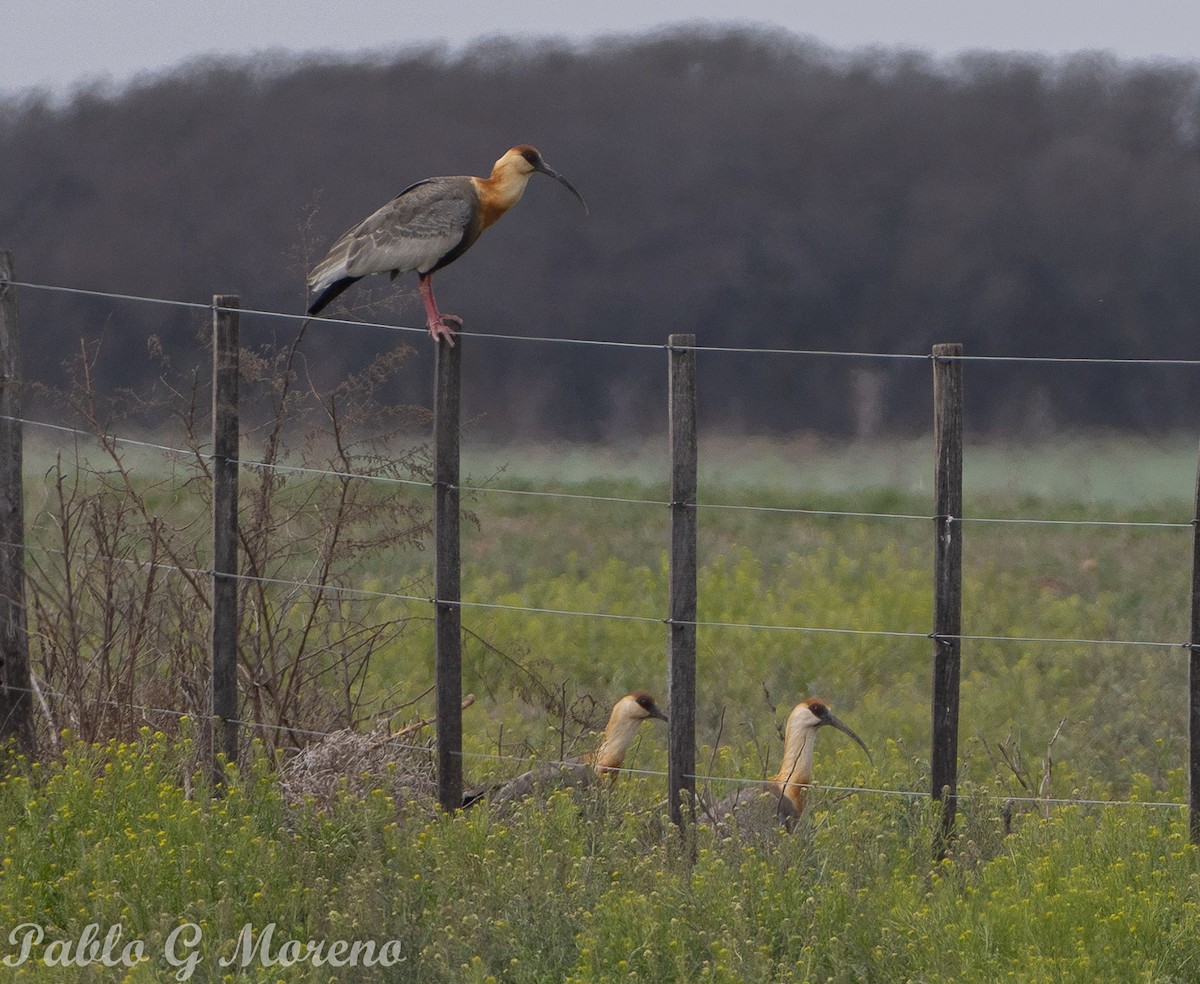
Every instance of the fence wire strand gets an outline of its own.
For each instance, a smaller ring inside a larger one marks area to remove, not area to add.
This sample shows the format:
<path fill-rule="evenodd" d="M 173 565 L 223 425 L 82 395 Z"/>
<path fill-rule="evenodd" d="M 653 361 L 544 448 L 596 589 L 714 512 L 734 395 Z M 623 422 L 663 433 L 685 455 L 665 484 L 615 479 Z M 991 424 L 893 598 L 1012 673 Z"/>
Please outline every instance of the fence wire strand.
<path fill-rule="evenodd" d="M 814 518 L 920 522 L 931 522 L 935 517 L 925 514 L 823 509 L 716 502 L 699 502 L 684 504 L 699 511 L 737 511 Z M 968 517 L 951 517 L 952 522 L 964 525 L 1010 525 L 1191 530 L 1193 522 L 1125 520 L 1090 520 L 1012 517 Z M 79 428 L 23 417 L 0 415 L 0 419 L 70 435 L 77 438 L 100 443 L 107 441 L 123 446 L 157 451 L 172 456 L 212 461 L 214 455 L 199 448 L 182 448 L 108 433 L 100 434 Z M 452 487 L 461 492 L 484 495 L 491 494 L 570 501 L 580 501 L 664 508 L 672 504 L 666 499 L 611 496 L 537 489 L 518 489 L 487 485 L 460 484 Z M 433 481 L 243 459 L 238 462 L 244 470 L 254 470 L 427 489 L 433 489 Z"/>
<path fill-rule="evenodd" d="M 209 302 L 192 302 L 151 296 L 13 280 L 11 286 L 32 290 L 88 297 L 97 299 L 158 305 L 195 311 L 234 310 L 240 315 L 304 322 L 325 322 L 336 326 L 424 334 L 428 329 L 411 326 L 246 308 L 222 309 Z M 695 351 L 717 354 L 787 356 L 913 362 L 930 361 L 933 357 L 928 353 L 878 352 L 827 349 L 775 348 L 695 345 Z M 965 355 L 942 357 L 947 361 L 1025 364 L 1057 364 L 1200 367 L 1200 359 L 1129 358 L 1054 356 Z M 531 343 L 581 345 L 634 350 L 664 351 L 670 348 L 668 344 L 633 342 L 605 339 L 484 332 L 458 332 L 465 337 Z"/>
<path fill-rule="evenodd" d="M 929 632 L 709 621 L 680 623 L 657 616 L 547 608 L 479 601 L 444 602 L 432 597 L 278 578 L 239 574 L 221 575 L 242 581 L 334 593 L 342 596 L 459 606 L 463 608 L 653 624 L 690 624 L 700 628 L 835 634 L 902 639 L 933 639 Z M 789 356 L 910 362 L 931 360 L 930 354 L 696 345 L 694 350 L 715 355 Z M 735 510 L 808 517 L 929 522 L 933 517 L 915 514 L 828 510 L 715 502 L 693 504 L 697 510 Z M 1200 359 L 1135 359 L 1072 357 L 961 355 L 953 358 L 961 362 L 1031 364 L 1074 364 L 1200 367 Z M 156 305 L 197 312 L 217 311 L 214 304 L 13 280 L 13 287 L 120 302 Z M 1191 649 L 1190 643 L 1138 640 L 961 634 L 950 638 L 974 642 Z M 1193 522 L 1033 519 L 1009 517 L 970 517 L 954 519 L 961 523 L 1191 530 Z M 170 455 L 211 461 L 212 455 L 198 448 L 180 448 L 111 434 L 101 434 L 44 421 L 6 417 L 10 421 L 87 439 L 146 449 Z M 656 507 L 671 505 L 662 500 L 525 489 L 462 485 L 460 491 L 476 494 L 496 494 Z M 364 480 L 388 485 L 432 488 L 432 482 L 277 463 L 241 461 L 242 467 L 341 480 Z M 465 336 L 501 341 L 591 346 L 634 350 L 665 351 L 670 345 L 590 338 L 461 332 Z M 316 320 L 340 327 L 423 334 L 426 328 L 338 318 L 318 318 L 285 312 L 239 308 L 239 316 L 281 319 L 304 323 Z M 1012 796 L 998 798 L 1015 803 L 1109 807 L 1186 808 L 1186 803 Z M 921 799 L 930 793 L 856 786 L 809 784 L 809 788 L 839 793 L 858 793 Z M 288 733 L 316 739 L 333 737 L 335 733 L 238 719 L 232 723 L 250 729 Z M 96 703 L 182 719 L 191 713 L 99 697 L 82 697 Z M 114 557 L 125 563 L 196 576 L 217 576 L 212 570 Z M 463 752 L 464 758 L 526 764 L 562 765 L 567 763 L 525 757 Z M 687 777 L 698 782 L 755 785 L 764 780 L 698 774 Z M 32 689 L 8 688 L 36 696 L 72 700 L 67 694 Z M 654 770 L 622 769 L 628 773 L 666 779 L 667 773 Z M 22 544 L 23 549 L 65 555 L 65 551 Z M 429 753 L 428 746 L 397 743 L 397 748 Z M 968 794 L 957 794 L 960 801 L 973 798 Z"/>
<path fill-rule="evenodd" d="M 471 600 L 444 600 L 428 594 L 412 594 L 261 575 L 217 573 L 210 568 L 186 567 L 168 563 L 76 553 L 75 557 L 84 560 L 108 560 L 116 563 L 197 577 L 222 577 L 246 583 L 305 590 L 349 598 L 398 601 L 473 610 L 510 612 L 525 615 L 541 615 L 656 625 L 687 625 L 705 629 L 761 631 L 911 640 L 954 639 L 964 642 L 1007 644 L 1068 645 L 1083 646 L 1191 650 L 1190 642 L 1041 636 L 1011 636 L 961 633 L 957 635 L 916 630 L 899 630 L 704 620 L 681 620 L 655 615 L 567 609 Z M 49 555 L 66 556 L 63 549 L 28 544 L 0 543 L 4 547 Z M 412 576 L 415 581 L 426 581 L 433 575 L 428 572 Z"/>
<path fill-rule="evenodd" d="M 1131 807 L 1184 809 L 1188 804 L 1171 801 L 1149 801 L 1084 798 L 1059 798 L 995 794 L 987 796 L 990 800 L 1045 806 Z M 99 705 L 133 710 L 146 715 L 160 715 L 178 720 L 200 720 L 193 712 L 91 696 L 73 697 L 65 693 L 36 688 L 8 687 L 10 691 L 36 697 L 71 701 L 78 699 Z M 873 786 L 808 783 L 793 783 L 805 789 L 840 794 L 860 794 L 916 800 L 931 798 L 928 791 L 904 790 Z M 542 758 L 534 756 L 462 751 L 458 753 L 463 760 L 489 761 L 520 766 L 568 767 L 577 764 L 579 760 Z M 340 733 L 237 718 L 228 722 L 250 730 L 294 735 L 321 740 L 338 737 Z M 765 786 L 773 780 L 695 773 L 685 777 L 698 783 L 746 787 Z M 391 734 L 377 734 L 380 740 L 399 750 L 431 754 L 429 746 L 401 741 Z M 668 773 L 662 770 L 622 767 L 612 770 L 627 775 L 666 780 Z M 981 797 L 968 793 L 957 793 L 955 799 L 968 802 Z"/>

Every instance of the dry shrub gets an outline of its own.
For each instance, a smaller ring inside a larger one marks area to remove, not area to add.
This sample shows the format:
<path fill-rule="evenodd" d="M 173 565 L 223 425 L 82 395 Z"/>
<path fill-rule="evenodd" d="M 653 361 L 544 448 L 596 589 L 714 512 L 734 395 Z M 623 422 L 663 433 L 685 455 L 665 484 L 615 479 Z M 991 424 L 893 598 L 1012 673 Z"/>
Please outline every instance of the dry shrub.
<path fill-rule="evenodd" d="M 64 727 L 88 741 L 131 736 L 144 724 L 169 732 L 182 714 L 206 720 L 210 709 L 211 511 L 210 437 L 211 373 L 207 363 L 178 372 L 153 340 L 150 354 L 160 362 L 159 379 L 149 391 L 102 397 L 93 377 L 96 348 L 81 348 L 67 392 L 41 393 L 41 403 L 58 408 L 75 434 L 57 453 L 27 505 L 28 605 L 36 723 L 43 748 Z M 326 393 L 307 379 L 297 340 L 291 344 L 241 352 L 242 442 L 239 499 L 239 715 L 268 746 L 300 748 L 312 732 L 331 732 L 353 726 L 376 712 L 362 689 L 373 654 L 403 634 L 408 620 L 375 613 L 377 607 L 352 596 L 368 568 L 393 551 L 420 549 L 429 527 L 429 497 L 403 483 L 430 479 L 428 447 L 411 436 L 428 423 L 427 410 L 393 406 L 380 398 L 412 350 L 397 347 Z M 127 437 L 169 431 L 170 452 L 128 442 Z M 382 705 L 403 701 L 385 694 Z"/>
<path fill-rule="evenodd" d="M 431 742 L 415 743 L 411 737 L 374 733 L 360 733 L 344 729 L 313 742 L 289 758 L 280 770 L 280 785 L 284 796 L 290 804 L 312 803 L 319 811 L 331 809 L 338 797 L 347 794 L 363 800 L 378 789 L 393 799 L 398 809 L 409 807 L 430 808 L 438 801 Z"/>

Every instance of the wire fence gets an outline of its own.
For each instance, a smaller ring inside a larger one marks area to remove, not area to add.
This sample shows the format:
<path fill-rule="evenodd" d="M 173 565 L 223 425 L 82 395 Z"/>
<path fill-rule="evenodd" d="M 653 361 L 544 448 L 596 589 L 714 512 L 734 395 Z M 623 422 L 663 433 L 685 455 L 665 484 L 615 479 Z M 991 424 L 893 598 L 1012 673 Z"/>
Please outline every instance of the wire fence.
<path fill-rule="evenodd" d="M 1007 803 L 1046 806 L 1118 807 L 1184 809 L 1187 803 L 1171 801 L 1100 799 L 1018 795 L 989 796 Z M 858 794 L 914 800 L 930 799 L 929 791 L 892 789 L 870 786 L 791 782 L 796 786 L 810 790 L 839 794 Z M 457 753 L 465 760 L 499 763 L 521 767 L 569 767 L 579 760 L 549 758 L 524 755 L 464 751 Z M 260 722 L 249 719 L 232 719 L 230 723 L 252 730 L 299 736 L 308 739 L 337 739 L 339 732 Z M 195 718 L 190 712 L 98 697 L 85 697 L 91 702 L 110 707 L 131 709 L 145 715 L 157 715 L 181 721 Z M 767 786 L 771 780 L 703 773 L 696 773 L 688 777 L 700 783 L 748 788 Z M 433 752 L 429 745 L 407 742 L 396 736 L 384 734 L 378 737 L 393 749 L 432 756 Z M 666 779 L 667 771 L 620 766 L 609 770 L 624 775 Z M 37 698 L 75 699 L 70 695 L 31 686 L 20 690 Z M 958 799 L 968 801 L 973 798 L 971 794 L 959 794 Z"/>
<path fill-rule="evenodd" d="M 938 633 L 916 630 L 911 631 L 706 620 L 682 620 L 655 615 L 540 607 L 494 602 L 463 600 L 444 600 L 428 594 L 413 594 L 354 587 L 323 582 L 237 573 L 227 576 L 239 582 L 316 591 L 344 597 L 439 605 L 464 609 L 504 611 L 530 615 L 542 615 L 660 625 L 685 624 L 700 628 L 840 635 L 897 639 L 920 639 L 949 638 L 974 642 L 1027 644 L 1107 646 L 1135 648 L 1192 650 L 1194 646 L 1189 642 L 1077 637 L 1053 637 Z M 173 564 L 117 557 L 107 559 L 118 564 L 192 576 L 211 577 L 215 572 L 212 568 L 185 567 Z M 1 546 L 49 555 L 65 556 L 65 551 L 40 545 L 19 544 L 0 542 Z M 100 556 L 76 552 L 73 556 L 80 561 L 98 561 Z"/>
<path fill-rule="evenodd" d="M 150 304 L 195 311 L 236 310 L 238 314 L 297 322 L 324 323 L 328 325 L 425 335 L 427 328 L 355 319 L 340 319 L 323 315 L 316 317 L 288 312 L 247 308 L 225 309 L 210 302 L 192 302 L 156 297 L 13 280 L 12 286 L 32 290 L 89 297 L 97 299 Z M 850 359 L 910 362 L 930 362 L 933 357 L 928 353 L 918 353 L 791 348 L 699 345 L 692 346 L 697 352 L 752 355 Z M 963 363 L 980 362 L 1018 364 L 1065 364 L 1158 367 L 1200 367 L 1200 359 L 1133 358 L 1066 356 L 963 355 L 952 358 Z M 670 350 L 669 343 L 631 342 L 608 339 L 487 332 L 456 331 L 464 337 L 549 345 L 580 345 L 659 352 Z"/>
<path fill-rule="evenodd" d="M 236 580 L 330 593 L 350 598 L 384 599 L 407 603 L 451 605 L 466 609 L 507 611 L 531 615 L 656 624 L 681 624 L 658 614 L 580 610 L 477 600 L 446 601 L 424 594 L 388 591 L 303 580 L 238 573 Z M 819 519 L 918 523 L 929 523 L 937 517 L 917 513 L 839 510 L 720 501 L 695 503 L 695 510 L 747 512 Z M 696 619 L 685 622 L 698 628 L 931 640 L 935 633 L 917 630 L 724 621 Z M 953 523 L 1002 526 L 1063 527 L 1193 531 L 1195 521 L 1054 519 L 1007 516 L 951 517 Z M 548 489 L 509 488 L 489 483 L 456 485 L 458 491 L 480 496 L 507 496 L 659 509 L 676 505 L 664 499 L 599 495 Z M 951 637 L 959 640 L 1002 644 L 1115 646 L 1165 650 L 1192 650 L 1191 642 L 1173 640 L 1021 635 L 961 634 Z M 929 362 L 930 354 L 696 345 L 697 353 Z M 326 479 L 374 483 L 384 486 L 433 489 L 431 481 L 275 462 L 241 461 L 241 468 Z M 1200 359 L 1132 359 L 963 355 L 962 362 L 1075 364 L 1200 367 Z M 216 305 L 13 280 L 13 287 L 209 313 Z M 487 333 L 477 335 L 482 339 L 533 344 L 563 344 L 665 352 L 667 344 Z M 423 335 L 425 328 L 330 318 L 313 319 L 285 312 L 238 309 L 240 315 Z M 185 460 L 212 460 L 212 454 L 201 447 L 181 447 L 114 434 L 103 434 L 102 439 L 115 445 L 146 450 Z M 1104 806 L 1185 807 L 1185 803 L 1013 796 L 1011 802 Z M 3 417 L 10 422 L 79 440 L 94 441 L 99 436 L 92 431 L 28 417 Z M 927 799 L 924 792 L 812 784 L 813 789 Z M 327 739 L 332 733 L 248 720 L 232 722 L 256 730 L 270 730 Z M 152 714 L 187 718 L 187 712 L 96 698 L 89 699 Z M 150 565 L 159 570 L 196 576 L 211 576 L 214 571 L 158 561 Z M 758 780 L 712 775 L 693 775 L 701 782 L 754 785 Z M 463 752 L 463 757 L 525 763 L 533 760 L 522 757 Z M 24 545 L 25 551 L 62 552 L 41 545 Z M 657 777 L 667 773 L 649 770 L 622 770 Z M 65 698 L 64 694 L 34 691 L 30 694 Z M 118 558 L 121 563 L 144 564 L 132 558 Z M 425 746 L 411 745 L 413 750 L 428 751 Z"/>
<path fill-rule="evenodd" d="M 931 522 L 935 517 L 929 514 L 842 510 L 721 502 L 699 502 L 693 507 L 698 511 L 734 511 L 814 518 Z M 965 525 L 1010 525 L 1190 530 L 1194 523 L 1177 521 L 1064 519 L 995 516 L 951 517 L 954 522 Z M 490 485 L 459 484 L 453 487 L 462 492 L 483 495 L 495 495 L 642 506 L 668 507 L 672 504 L 665 499 L 611 496 L 540 489 L 519 489 Z M 271 462 L 242 460 L 239 465 L 245 470 L 263 470 L 276 473 L 352 480 L 383 485 L 432 488 L 430 481 Z M 213 460 L 213 455 L 198 448 L 184 448 L 105 433 L 103 439 L 123 446 L 157 451 L 182 458 L 192 457 L 208 461 Z M 29 418 L 0 415 L 0 419 L 89 440 L 96 439 L 97 435 L 91 431 Z"/>
<path fill-rule="evenodd" d="M 1188 641 L 1023 635 L 941 634 L 964 641 L 1056 645 L 1075 644 L 1166 649 L 1192 648 Z M 933 638 L 929 631 L 773 624 L 688 619 L 695 627 L 919 639 Z M 1191 531 L 1194 523 L 1134 520 L 1110 521 L 1023 518 L 1019 517 L 957 517 L 952 521 L 964 524 L 1018 525 L 1172 530 Z M 695 509 L 731 510 L 819 518 L 933 522 L 932 515 L 777 507 L 734 503 L 700 503 Z M 430 489 L 433 482 L 277 463 L 242 460 L 242 469 Z M 671 504 L 666 500 L 604 496 L 544 490 L 510 489 L 484 485 L 456 485 L 461 492 L 666 508 Z M 521 613 L 648 623 L 675 622 L 658 615 L 548 608 L 479 601 L 447 602 L 465 608 L 504 610 Z M 239 580 L 362 597 L 425 603 L 439 601 L 431 596 L 362 589 L 324 583 L 238 574 Z M 104 439 L 123 446 L 152 450 L 182 458 L 197 457 L 210 461 L 213 456 L 199 449 L 178 447 L 115 435 L 104 435 Z M 29 418 L 16 418 L 0 415 L 2 419 L 91 441 L 97 437 L 93 432 Z M 206 568 L 185 568 L 159 562 L 155 569 L 210 577 L 214 571 Z M 47 548 L 26 546 L 28 550 L 54 551 Z M 125 558 L 121 563 L 137 563 Z"/>

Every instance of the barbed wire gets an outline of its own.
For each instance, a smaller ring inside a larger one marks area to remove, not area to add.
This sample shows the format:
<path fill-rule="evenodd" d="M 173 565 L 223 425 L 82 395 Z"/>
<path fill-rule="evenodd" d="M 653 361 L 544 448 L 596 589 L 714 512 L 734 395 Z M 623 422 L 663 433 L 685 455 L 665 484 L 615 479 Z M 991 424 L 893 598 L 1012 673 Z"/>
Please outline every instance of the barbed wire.
<path fill-rule="evenodd" d="M 170 717 L 179 720 L 202 720 L 196 713 L 88 695 L 73 695 L 32 687 L 7 687 L 10 692 L 27 694 L 40 699 L 51 698 L 69 701 L 81 700 L 89 703 Z M 1037 805 L 1186 809 L 1187 804 L 1174 801 L 1146 801 L 1088 798 L 1064 798 L 1006 795 L 992 795 L 984 798 Z M 873 786 L 825 784 L 809 782 L 791 784 L 805 789 L 840 794 L 860 794 L 902 798 L 911 800 L 931 798 L 929 791 L 905 790 Z M 455 753 L 462 760 L 490 761 L 525 766 L 568 768 L 579 764 L 579 760 L 546 758 L 529 755 L 460 751 Z M 236 718 L 227 721 L 242 728 L 324 740 L 338 737 L 347 730 L 328 731 Z M 768 786 L 773 780 L 697 773 L 690 773 L 683 776 L 698 783 L 730 785 L 742 787 Z M 393 748 L 428 755 L 433 751 L 428 745 L 405 742 L 388 733 L 366 732 Z M 622 766 L 611 771 L 633 776 L 668 779 L 667 771 Z M 955 799 L 968 802 L 979 797 L 969 793 L 955 793 Z"/>

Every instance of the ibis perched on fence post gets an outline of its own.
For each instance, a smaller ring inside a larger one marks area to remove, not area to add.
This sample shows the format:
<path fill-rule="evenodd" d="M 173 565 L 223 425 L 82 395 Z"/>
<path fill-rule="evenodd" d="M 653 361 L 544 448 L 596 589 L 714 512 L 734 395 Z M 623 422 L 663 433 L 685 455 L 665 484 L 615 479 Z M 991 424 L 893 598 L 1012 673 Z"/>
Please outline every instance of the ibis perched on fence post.
<path fill-rule="evenodd" d="M 566 786 L 584 786 L 601 777 L 615 778 L 642 722 L 649 719 L 669 720 L 651 695 L 642 691 L 636 691 L 621 698 L 613 707 L 599 747 L 579 760 L 550 764 L 531 770 L 499 786 L 491 793 L 470 793 L 465 798 L 465 806 L 480 798 L 486 798 L 495 806 L 518 802 L 535 792 L 540 786 L 557 783 Z"/>
<path fill-rule="evenodd" d="M 462 318 L 440 313 L 432 290 L 432 274 L 461 256 L 483 232 L 519 201 L 531 174 L 544 173 L 564 185 L 587 211 L 585 200 L 569 181 L 546 164 L 537 148 L 520 144 L 510 149 L 496 162 L 489 177 L 459 176 L 432 177 L 416 183 L 339 238 L 308 276 L 308 288 L 317 294 L 307 310 L 314 316 L 361 277 L 388 272 L 393 279 L 401 273 L 416 272 L 431 336 L 454 345 L 454 327 L 461 327 Z"/>
<path fill-rule="evenodd" d="M 871 757 L 866 745 L 858 735 L 834 715 L 826 702 L 818 698 L 809 698 L 796 705 L 787 719 L 784 735 L 784 750 L 779 773 L 768 782 L 743 789 L 705 808 L 709 823 L 722 827 L 730 825 L 742 833 L 759 833 L 772 828 L 790 829 L 803 812 L 808 787 L 811 782 L 816 731 L 821 727 L 830 726 L 848 735 Z"/>

